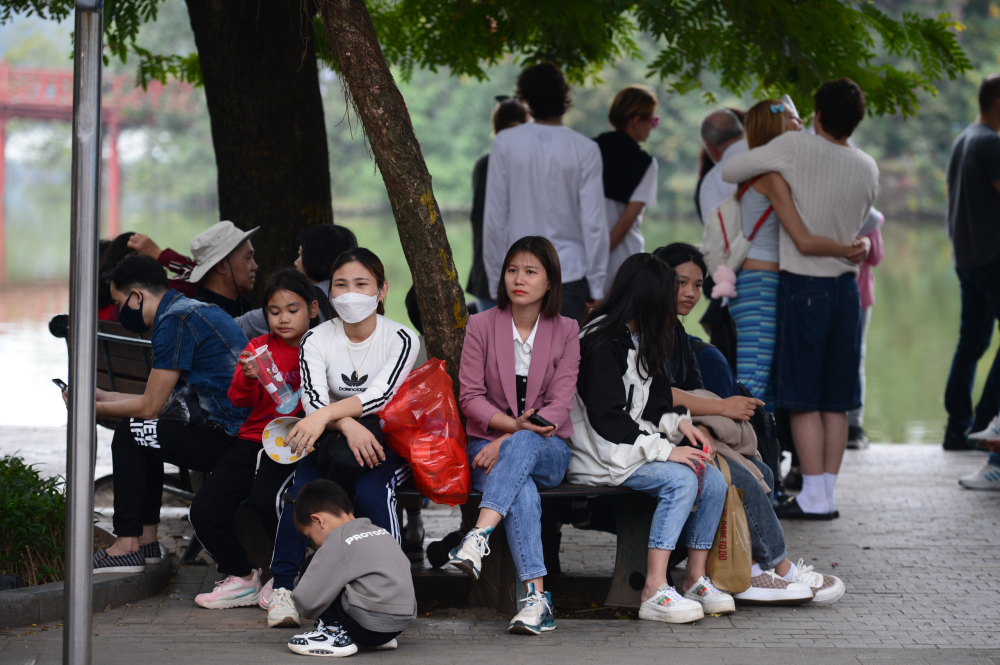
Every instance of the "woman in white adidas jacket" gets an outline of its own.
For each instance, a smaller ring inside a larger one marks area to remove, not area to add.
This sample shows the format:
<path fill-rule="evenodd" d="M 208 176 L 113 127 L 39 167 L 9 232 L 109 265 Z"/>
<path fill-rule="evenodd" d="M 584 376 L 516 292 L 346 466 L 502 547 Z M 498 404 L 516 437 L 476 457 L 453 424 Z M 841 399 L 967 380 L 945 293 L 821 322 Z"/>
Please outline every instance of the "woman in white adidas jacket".
<path fill-rule="evenodd" d="M 707 560 L 721 517 L 728 485 L 721 474 L 709 461 L 714 450 L 709 439 L 693 426 L 686 408 L 674 408 L 666 365 L 676 317 L 676 299 L 662 297 L 675 292 L 673 269 L 649 253 L 634 254 L 622 264 L 608 294 L 581 331 L 581 362 L 572 417 L 573 429 L 568 479 L 574 484 L 623 486 L 655 496 L 657 503 L 650 530 L 646 582 L 641 594 L 640 619 L 677 623 L 696 621 L 708 613 L 735 612 L 733 597 L 714 588 L 705 571 Z M 666 583 L 668 558 L 683 534 L 688 548 L 688 565 L 683 587 L 679 591 Z"/>
<path fill-rule="evenodd" d="M 384 528 L 399 542 L 401 538 L 396 508 L 395 488 L 411 476 L 410 466 L 384 443 L 377 413 L 387 404 L 413 368 L 419 344 L 417 335 L 407 327 L 382 316 L 388 287 L 382 262 L 370 250 L 359 248 L 342 253 L 332 267 L 330 294 L 337 316 L 304 334 L 300 343 L 301 403 L 307 415 L 287 434 L 288 443 L 297 455 L 309 455 L 299 460 L 289 493 L 293 498 L 304 484 L 321 476 L 336 482 L 351 496 L 357 517 L 368 517 L 374 525 Z M 267 605 L 269 626 L 299 625 L 299 618 L 290 597 L 293 582 L 304 557 L 308 540 L 295 529 L 291 505 L 285 504 L 281 514 L 271 566 L 273 579 L 261 594 L 261 606 Z M 275 504 L 281 506 L 281 495 L 277 496 Z"/>

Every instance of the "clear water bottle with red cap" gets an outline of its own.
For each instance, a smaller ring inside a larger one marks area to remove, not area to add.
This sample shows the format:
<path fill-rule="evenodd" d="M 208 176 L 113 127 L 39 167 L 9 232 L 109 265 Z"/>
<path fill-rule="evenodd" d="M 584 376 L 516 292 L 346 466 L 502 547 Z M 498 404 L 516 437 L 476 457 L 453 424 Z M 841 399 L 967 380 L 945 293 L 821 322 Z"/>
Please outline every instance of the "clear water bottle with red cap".
<path fill-rule="evenodd" d="M 268 394 L 274 399 L 275 403 L 281 405 L 293 399 L 296 394 L 286 382 L 283 374 L 278 368 L 268 350 L 267 345 L 262 345 L 256 349 L 255 353 L 249 359 L 255 366 L 257 378 Z"/>

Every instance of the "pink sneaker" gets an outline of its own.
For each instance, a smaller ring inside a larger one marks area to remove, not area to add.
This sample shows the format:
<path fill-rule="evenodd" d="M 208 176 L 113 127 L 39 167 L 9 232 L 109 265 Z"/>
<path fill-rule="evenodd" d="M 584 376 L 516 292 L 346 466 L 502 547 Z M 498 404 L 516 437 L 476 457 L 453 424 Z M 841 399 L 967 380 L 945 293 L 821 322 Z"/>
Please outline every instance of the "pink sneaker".
<path fill-rule="evenodd" d="M 251 582 L 245 581 L 241 577 L 231 575 L 217 583 L 213 592 L 200 594 L 195 599 L 196 604 L 203 607 L 213 609 L 220 609 L 254 605 L 258 603 L 261 590 L 259 570 L 253 570 Z"/>
<path fill-rule="evenodd" d="M 273 576 L 262 588 L 259 595 L 258 605 L 265 610 L 269 610 L 269 605 L 272 593 L 273 593 Z"/>

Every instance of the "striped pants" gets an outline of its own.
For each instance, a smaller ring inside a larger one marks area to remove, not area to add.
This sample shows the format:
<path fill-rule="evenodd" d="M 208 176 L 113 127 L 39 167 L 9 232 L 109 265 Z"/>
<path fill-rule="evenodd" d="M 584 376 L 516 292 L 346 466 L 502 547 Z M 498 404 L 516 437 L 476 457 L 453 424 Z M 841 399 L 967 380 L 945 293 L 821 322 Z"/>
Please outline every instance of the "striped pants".
<path fill-rule="evenodd" d="M 753 270 L 742 270 L 738 275 L 736 287 L 738 297 L 730 300 L 729 308 L 737 328 L 737 379 L 756 397 L 764 401 L 768 411 L 773 411 L 774 392 L 771 378 L 776 339 L 777 315 L 777 300 L 779 273 Z"/>

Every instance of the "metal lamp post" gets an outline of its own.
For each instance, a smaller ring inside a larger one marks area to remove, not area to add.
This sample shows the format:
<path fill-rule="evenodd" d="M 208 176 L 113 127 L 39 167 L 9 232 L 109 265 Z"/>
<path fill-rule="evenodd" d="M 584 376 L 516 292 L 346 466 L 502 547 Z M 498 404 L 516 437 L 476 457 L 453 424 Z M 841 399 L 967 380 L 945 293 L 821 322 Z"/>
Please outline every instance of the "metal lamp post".
<path fill-rule="evenodd" d="M 65 592 L 65 629 L 63 637 L 63 663 L 75 665 L 90 665 L 92 654 L 92 584 L 94 469 L 96 345 L 98 244 L 101 152 L 101 97 L 103 0 L 76 0 L 75 23 L 72 155 L 71 250 L 70 273 L 70 331 L 69 408 L 67 434 L 67 450 Z"/>

